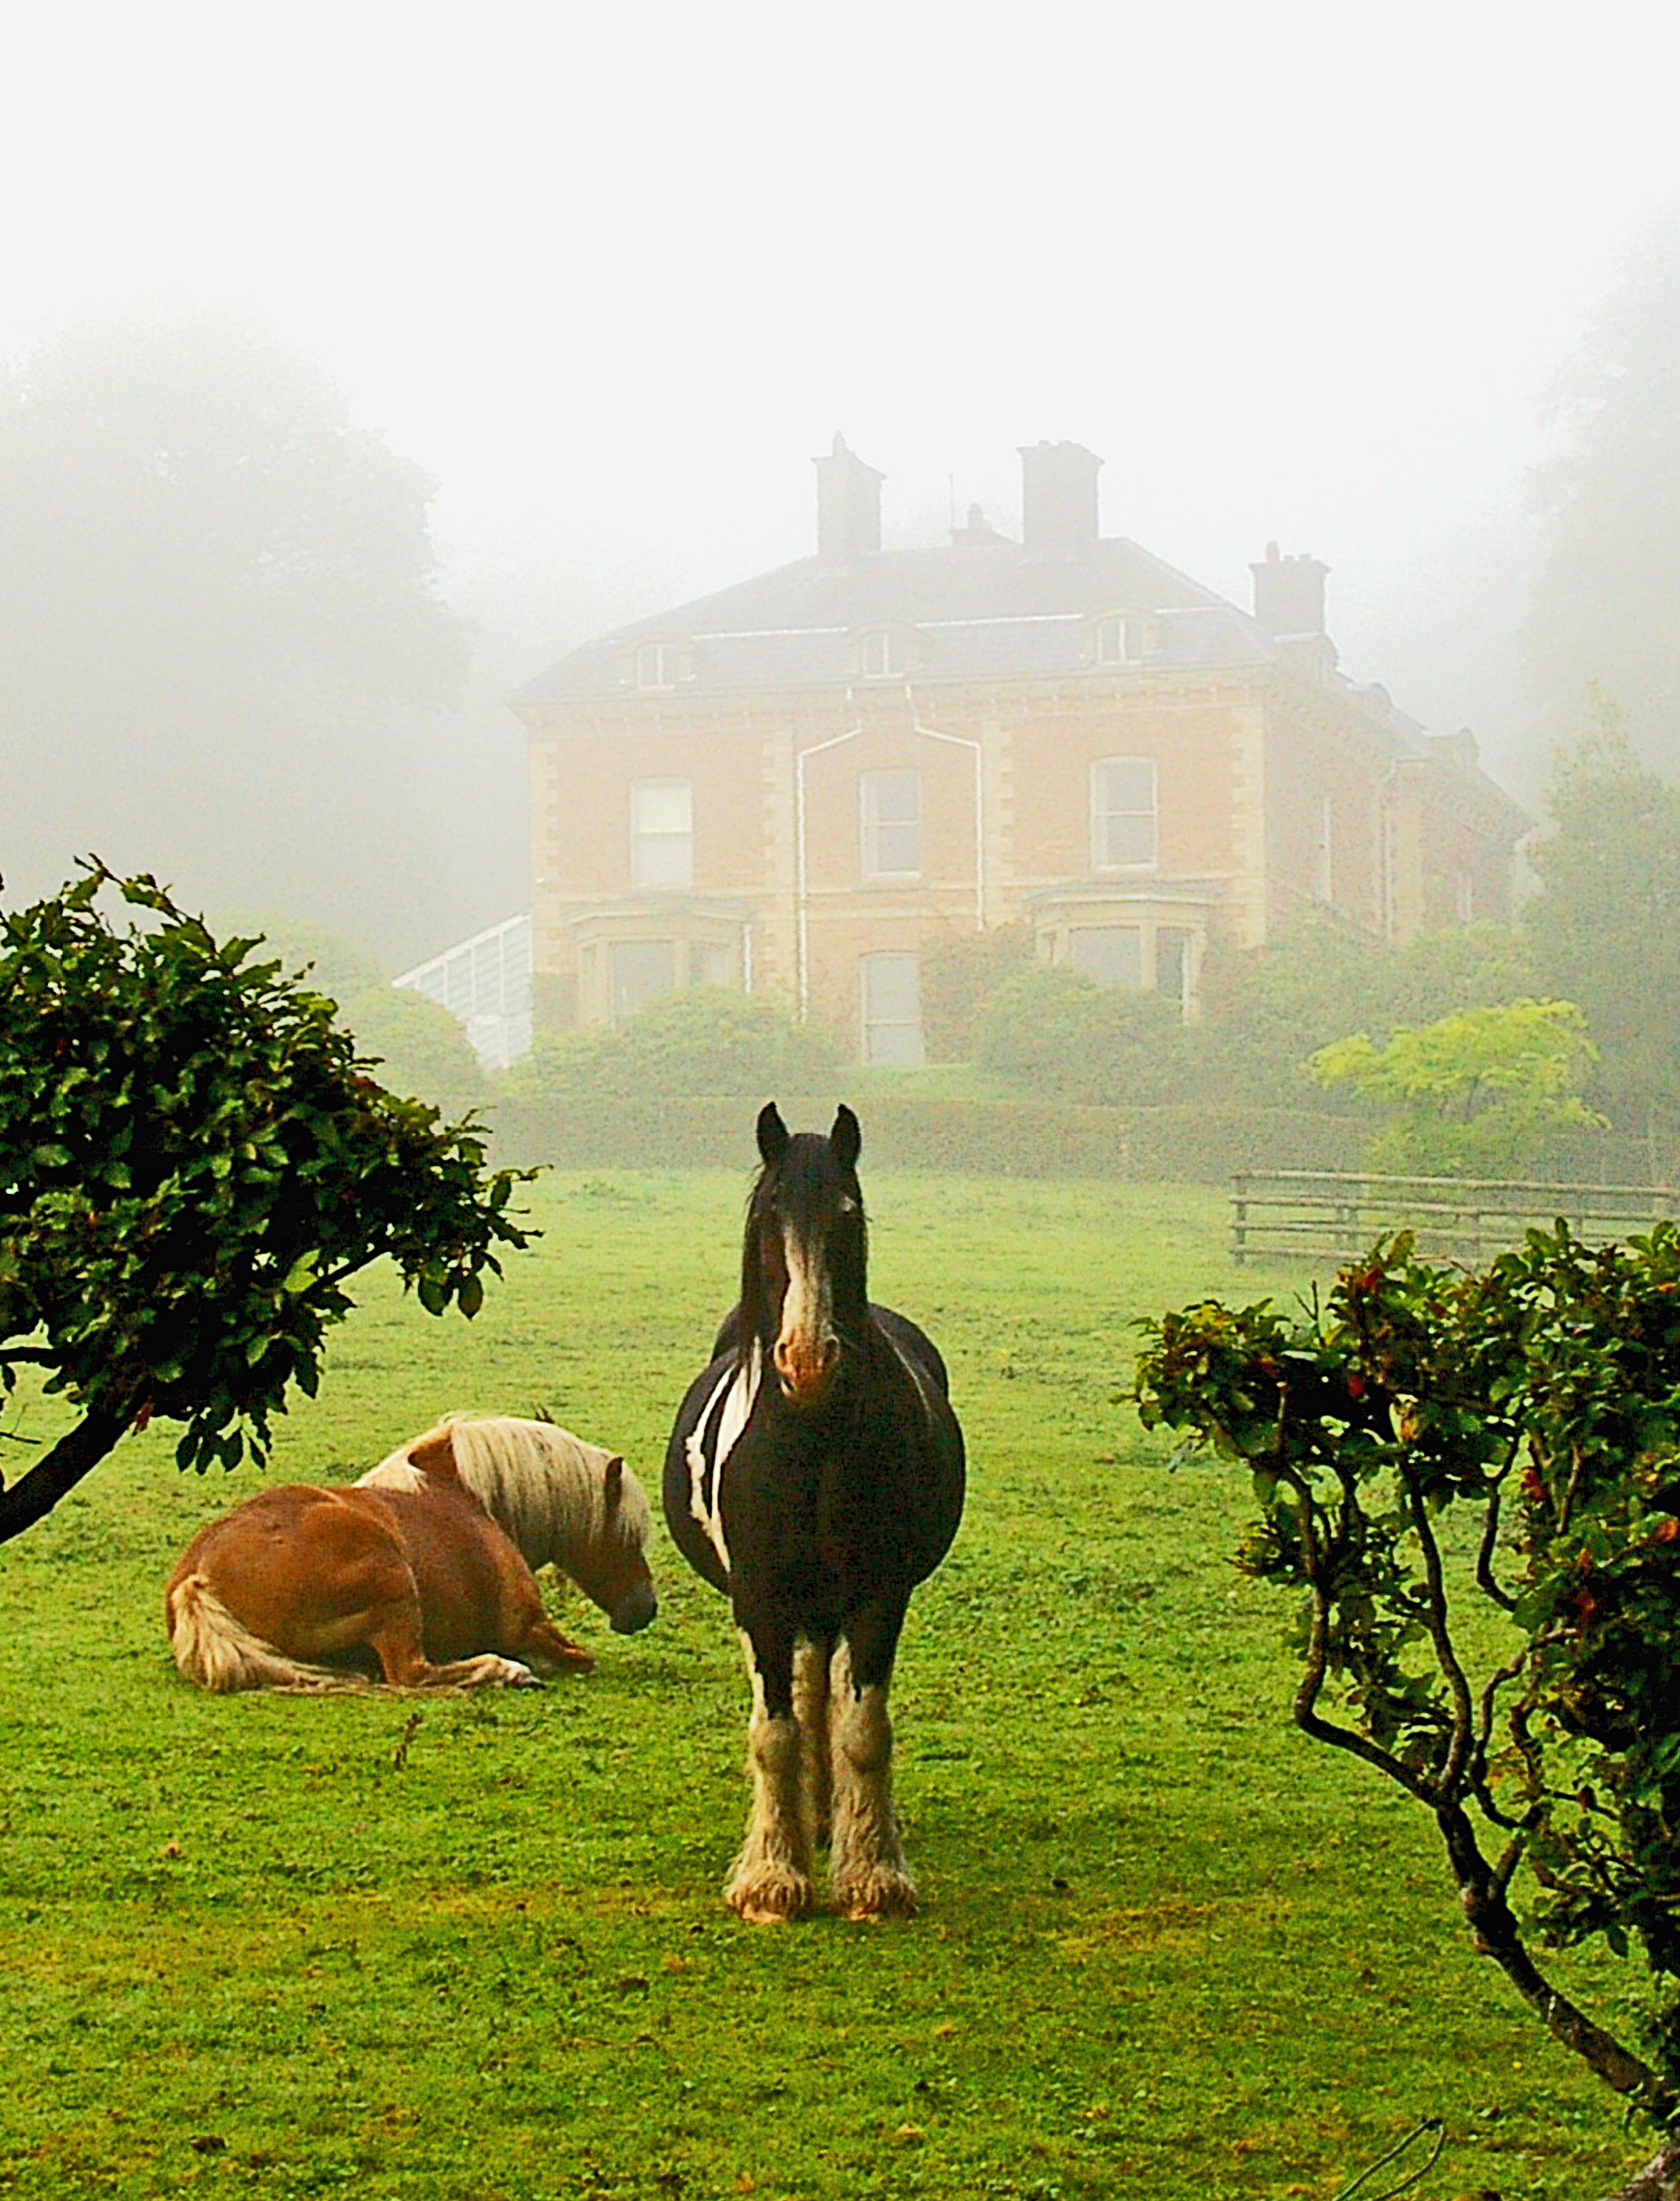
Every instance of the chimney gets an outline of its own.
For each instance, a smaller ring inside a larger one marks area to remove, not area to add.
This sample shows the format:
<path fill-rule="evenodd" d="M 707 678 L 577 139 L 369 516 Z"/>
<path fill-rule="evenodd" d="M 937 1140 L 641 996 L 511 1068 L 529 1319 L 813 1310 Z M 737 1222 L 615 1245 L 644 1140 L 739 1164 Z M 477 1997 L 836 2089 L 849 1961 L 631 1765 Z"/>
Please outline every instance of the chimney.
<path fill-rule="evenodd" d="M 880 491 L 884 476 L 850 452 L 842 434 L 836 432 L 831 454 L 814 460 L 818 471 L 818 558 L 825 570 L 844 570 L 862 556 L 881 549 Z"/>
<path fill-rule="evenodd" d="M 1250 565 L 1254 580 L 1254 615 L 1258 624 L 1273 638 L 1286 635 L 1323 635 L 1325 631 L 1325 577 L 1330 568 L 1309 555 L 1281 556 L 1277 542 L 1267 543 L 1265 561 Z"/>
<path fill-rule="evenodd" d="M 1097 475 L 1103 461 L 1078 443 L 1043 442 L 1020 449 L 1023 468 L 1023 542 L 1030 558 L 1075 558 L 1093 549 L 1098 540 Z"/>

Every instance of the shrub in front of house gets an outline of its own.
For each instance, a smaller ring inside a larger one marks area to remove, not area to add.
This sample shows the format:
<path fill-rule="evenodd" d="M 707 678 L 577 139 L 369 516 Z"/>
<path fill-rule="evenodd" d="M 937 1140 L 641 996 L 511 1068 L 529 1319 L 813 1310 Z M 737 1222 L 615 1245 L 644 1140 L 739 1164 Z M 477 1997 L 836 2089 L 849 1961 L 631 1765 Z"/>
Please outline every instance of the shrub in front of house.
<path fill-rule="evenodd" d="M 1106 986 L 1067 968 L 1036 964 L 1007 980 L 987 997 L 975 1020 L 977 1058 L 980 1066 L 1034 1096 L 1089 1106 L 1148 1106 L 1172 1099 L 1189 1071 L 1190 1058 L 1184 1024 L 1175 1005 L 1153 991 Z"/>
<path fill-rule="evenodd" d="M 841 1066 L 840 1051 L 821 1027 L 802 1024 L 774 998 L 714 987 L 694 987 L 654 1001 L 618 1025 L 538 1036 L 529 1055 L 507 1073 L 503 1089 L 511 1099 L 529 1101 L 595 1095 L 626 1098 L 764 1095 L 831 1086 Z"/>

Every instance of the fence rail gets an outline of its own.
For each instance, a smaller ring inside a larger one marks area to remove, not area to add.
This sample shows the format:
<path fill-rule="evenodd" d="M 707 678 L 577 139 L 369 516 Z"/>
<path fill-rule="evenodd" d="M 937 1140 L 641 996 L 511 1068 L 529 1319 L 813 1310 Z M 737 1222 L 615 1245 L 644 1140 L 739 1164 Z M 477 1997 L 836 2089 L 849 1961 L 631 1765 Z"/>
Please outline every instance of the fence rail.
<path fill-rule="evenodd" d="M 1476 1265 L 1518 1241 L 1530 1225 L 1551 1226 L 1560 1218 L 1587 1241 L 1608 1240 L 1647 1229 L 1655 1220 L 1680 1215 L 1680 1192 L 1670 1187 L 1501 1181 L 1282 1171 L 1235 1173 L 1231 1249 L 1237 1260 L 1292 1255 L 1317 1259 L 1355 1258 L 1381 1235 L 1404 1228 L 1414 1231 L 1419 1253 Z"/>

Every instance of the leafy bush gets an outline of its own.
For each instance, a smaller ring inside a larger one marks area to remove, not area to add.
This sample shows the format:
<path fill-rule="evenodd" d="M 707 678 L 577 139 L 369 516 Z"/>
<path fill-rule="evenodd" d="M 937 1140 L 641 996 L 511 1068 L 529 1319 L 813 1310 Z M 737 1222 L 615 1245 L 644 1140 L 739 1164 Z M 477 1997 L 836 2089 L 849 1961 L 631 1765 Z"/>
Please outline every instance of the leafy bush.
<path fill-rule="evenodd" d="M 510 1097 L 525 1101 L 592 1095 L 625 1097 L 761 1095 L 820 1088 L 831 1081 L 841 1065 L 837 1047 L 821 1029 L 801 1024 L 772 997 L 711 987 L 695 987 L 655 1001 L 619 1025 L 538 1036 L 528 1057 L 508 1071 L 504 1086 Z"/>
<path fill-rule="evenodd" d="M 455 1112 L 481 1105 L 490 1097 L 490 1083 L 459 1019 L 443 1006 L 412 990 L 391 986 L 387 971 L 371 952 L 339 934 L 293 916 L 240 910 L 218 918 L 218 929 L 241 935 L 261 935 L 261 947 L 309 990 L 332 1001 L 339 1025 L 354 1035 L 361 1056 L 382 1071 L 382 1081 L 389 1089 Z"/>
<path fill-rule="evenodd" d="M 1034 941 L 1031 925 L 1018 922 L 982 930 L 944 931 L 924 940 L 921 960 L 921 1002 L 925 1039 L 929 1060 L 940 1064 L 972 1061 L 977 1054 L 978 1018 L 990 995 L 1034 962 Z"/>
<path fill-rule="evenodd" d="M 1104 985 L 1070 969 L 1036 963 L 1004 983 L 987 998 L 976 1019 L 977 1057 L 981 1067 L 1013 1082 L 1031 1095 L 1092 1106 L 1157 1102 L 1168 1098 L 1184 1074 L 1187 1051 L 1183 1023 L 1176 1006 L 1153 991 Z"/>
<path fill-rule="evenodd" d="M 1592 1249 L 1560 1224 L 1473 1276 L 1417 1261 L 1404 1234 L 1342 1271 L 1325 1305 L 1295 1312 L 1203 1302 L 1150 1324 L 1136 1382 L 1143 1421 L 1186 1430 L 1250 1474 L 1257 1511 L 1237 1552 L 1242 1571 L 1296 1594 L 1289 1638 L 1301 1661 L 1294 1716 L 1305 1732 L 1376 1769 L 1435 1817 L 1476 1948 L 1495 1958 L 1544 2024 L 1611 2086 L 1669 2124 L 1680 2109 L 1680 1230 L 1663 1222 L 1648 1237 Z M 1596 1940 L 1619 1957 L 1639 1951 L 1646 2007 L 1635 2052 L 1542 1974 L 1533 1950 Z M 1510 1899 L 1526 1889 L 1526 1920 Z"/>

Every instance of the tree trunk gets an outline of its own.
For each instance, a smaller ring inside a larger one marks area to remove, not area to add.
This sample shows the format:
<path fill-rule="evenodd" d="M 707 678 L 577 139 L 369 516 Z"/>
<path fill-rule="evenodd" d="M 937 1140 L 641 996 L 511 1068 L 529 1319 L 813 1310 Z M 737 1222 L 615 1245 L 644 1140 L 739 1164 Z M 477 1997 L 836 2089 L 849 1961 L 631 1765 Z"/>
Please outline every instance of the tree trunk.
<path fill-rule="evenodd" d="M 93 1411 L 56 1442 L 18 1482 L 0 1489 L 0 1544 L 10 1540 L 36 1524 L 113 1449 L 129 1423 L 130 1414 Z"/>
<path fill-rule="evenodd" d="M 1656 2155 L 1639 2171 L 1631 2181 L 1612 2196 L 1607 2197 L 1607 2201 L 1680 2201 L 1680 2135 L 1666 2139 Z"/>

